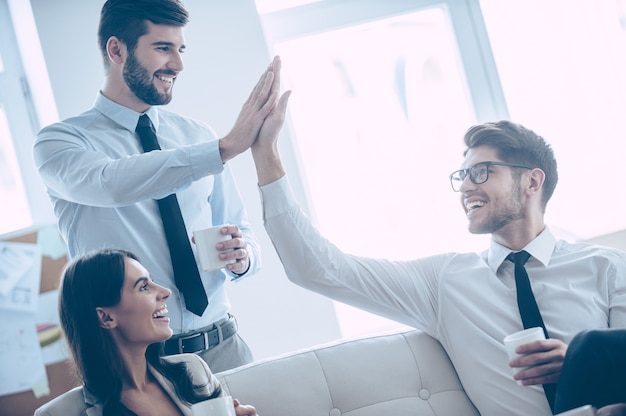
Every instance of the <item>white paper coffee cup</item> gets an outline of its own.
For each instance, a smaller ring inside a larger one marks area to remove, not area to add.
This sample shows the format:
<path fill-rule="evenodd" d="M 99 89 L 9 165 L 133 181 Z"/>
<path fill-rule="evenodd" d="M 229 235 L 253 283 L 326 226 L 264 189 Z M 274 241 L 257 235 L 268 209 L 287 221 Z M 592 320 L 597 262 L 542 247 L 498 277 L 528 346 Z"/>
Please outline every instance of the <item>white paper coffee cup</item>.
<path fill-rule="evenodd" d="M 586 405 L 579 407 L 568 411 L 557 414 L 556 416 L 595 416 L 596 414 L 596 410 L 593 406 L 589 405 Z"/>
<path fill-rule="evenodd" d="M 534 327 L 508 335 L 503 341 L 505 348 L 509 357 L 509 361 L 514 359 L 521 355 L 515 352 L 516 348 L 521 345 L 526 344 L 533 341 L 546 339 L 543 329 L 540 327 Z M 512 368 L 512 375 L 525 369 L 521 367 Z M 522 381 L 517 380 L 518 385 L 522 385 Z"/>
<path fill-rule="evenodd" d="M 232 396 L 223 396 L 197 403 L 192 406 L 192 414 L 195 416 L 236 416 Z"/>
<path fill-rule="evenodd" d="M 197 250 L 201 267 L 203 271 L 211 271 L 220 269 L 225 267 L 227 264 L 236 262 L 233 260 L 221 260 L 219 257 L 220 252 L 215 248 L 217 243 L 231 239 L 232 235 L 223 235 L 220 230 L 226 225 L 220 225 L 205 229 L 193 231 L 194 240 L 197 247 Z"/>

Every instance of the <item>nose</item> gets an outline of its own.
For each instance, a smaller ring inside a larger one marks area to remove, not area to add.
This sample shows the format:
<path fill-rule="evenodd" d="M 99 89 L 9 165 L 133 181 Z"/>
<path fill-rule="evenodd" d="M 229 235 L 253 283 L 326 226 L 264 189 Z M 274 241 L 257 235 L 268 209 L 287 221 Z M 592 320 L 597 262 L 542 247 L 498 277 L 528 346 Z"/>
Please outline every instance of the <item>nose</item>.
<path fill-rule="evenodd" d="M 180 51 L 176 51 L 170 56 L 172 56 L 170 61 L 168 65 L 168 68 L 173 70 L 177 72 L 181 72 L 184 68 L 184 65 L 181 52 Z"/>
<path fill-rule="evenodd" d="M 476 187 L 476 185 L 471 181 L 469 173 L 464 179 L 461 184 L 459 191 L 462 194 L 469 190 L 477 188 Z"/>
<path fill-rule="evenodd" d="M 171 290 L 167 288 L 157 284 L 159 297 L 160 300 L 164 300 L 168 298 L 171 294 Z"/>

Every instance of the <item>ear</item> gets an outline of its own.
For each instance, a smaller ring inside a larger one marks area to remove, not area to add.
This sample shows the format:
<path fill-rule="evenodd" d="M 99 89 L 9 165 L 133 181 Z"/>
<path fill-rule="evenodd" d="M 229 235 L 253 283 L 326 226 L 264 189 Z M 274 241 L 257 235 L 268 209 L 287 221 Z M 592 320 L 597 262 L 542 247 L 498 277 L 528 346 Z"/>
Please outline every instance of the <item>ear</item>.
<path fill-rule="evenodd" d="M 116 327 L 117 325 L 116 321 L 112 315 L 103 308 L 97 306 L 96 311 L 98 315 L 99 322 L 101 327 L 107 329 L 112 329 Z"/>
<path fill-rule="evenodd" d="M 114 35 L 108 39 L 106 46 L 108 57 L 111 62 L 115 64 L 119 64 L 123 63 L 126 51 L 126 45 L 116 37 Z"/>
<path fill-rule="evenodd" d="M 535 168 L 530 171 L 529 182 L 528 190 L 534 193 L 540 192 L 543 186 L 545 179 L 545 172 L 539 168 Z"/>

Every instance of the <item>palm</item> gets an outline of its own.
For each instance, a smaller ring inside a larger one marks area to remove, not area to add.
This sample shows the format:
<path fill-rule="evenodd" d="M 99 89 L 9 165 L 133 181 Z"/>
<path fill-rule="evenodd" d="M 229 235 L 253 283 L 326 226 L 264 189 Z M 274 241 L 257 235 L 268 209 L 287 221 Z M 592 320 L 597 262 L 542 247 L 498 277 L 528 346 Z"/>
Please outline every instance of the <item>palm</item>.
<path fill-rule="evenodd" d="M 252 147 L 270 146 L 274 144 L 284 123 L 285 119 L 287 104 L 290 93 L 290 90 L 281 96 L 276 106 L 272 110 L 266 118 L 259 132 L 257 139 Z"/>

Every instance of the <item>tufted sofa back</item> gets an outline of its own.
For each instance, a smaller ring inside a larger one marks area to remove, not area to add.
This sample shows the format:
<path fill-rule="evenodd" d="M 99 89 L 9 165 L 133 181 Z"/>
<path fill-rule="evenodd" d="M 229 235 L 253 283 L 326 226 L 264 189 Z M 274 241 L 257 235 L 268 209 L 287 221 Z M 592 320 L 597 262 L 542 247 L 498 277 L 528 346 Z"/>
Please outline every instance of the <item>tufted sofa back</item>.
<path fill-rule="evenodd" d="M 381 335 L 355 340 L 341 341 L 291 353 L 217 374 L 226 392 L 244 403 L 254 405 L 261 416 L 389 416 L 393 415 L 420 416 L 472 416 L 478 413 L 464 392 L 448 356 L 437 341 L 423 332 L 414 330 L 407 332 Z"/>

